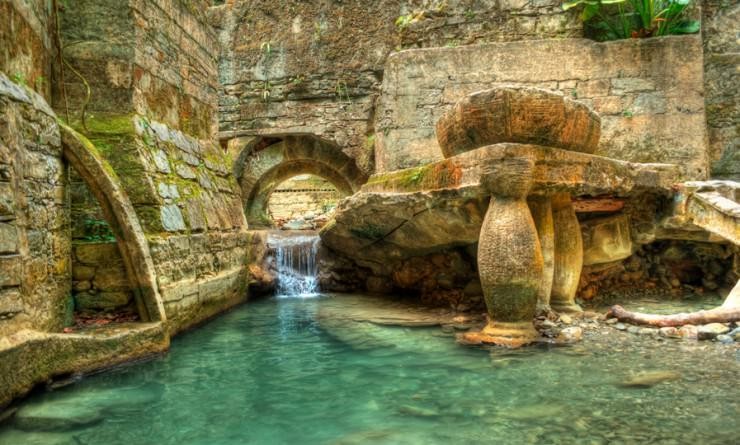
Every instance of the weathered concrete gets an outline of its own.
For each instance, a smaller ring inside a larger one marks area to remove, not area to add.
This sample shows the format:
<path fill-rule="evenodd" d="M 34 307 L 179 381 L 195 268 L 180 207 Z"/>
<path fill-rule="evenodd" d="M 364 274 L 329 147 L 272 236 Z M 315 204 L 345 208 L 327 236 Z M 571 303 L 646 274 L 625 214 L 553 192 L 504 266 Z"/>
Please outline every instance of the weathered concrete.
<path fill-rule="evenodd" d="M 738 51 L 737 30 L 740 19 L 740 4 L 731 0 L 703 0 L 702 5 L 702 35 L 704 50 L 704 82 L 707 126 L 709 143 L 708 150 L 712 177 L 740 181 L 740 134 L 737 129 L 740 124 L 740 76 L 736 67 L 740 64 L 740 52 Z"/>
<path fill-rule="evenodd" d="M 692 234 L 697 233 L 701 236 L 708 233 L 707 241 L 722 242 L 729 242 L 740 246 L 740 183 L 729 181 L 698 181 L 684 183 L 679 186 L 678 192 L 674 198 L 671 211 L 667 217 L 662 220 L 656 234 L 657 238 L 681 238 L 691 239 Z"/>
<path fill-rule="evenodd" d="M 169 348 L 169 337 L 162 323 L 143 323 L 101 328 L 75 334 L 48 333 L 31 330 L 22 330 L 8 336 L 0 337 L 0 409 L 4 408 L 12 400 L 25 394 L 40 382 L 45 382 L 57 376 L 78 375 L 164 352 Z"/>
<path fill-rule="evenodd" d="M 590 106 L 600 115 L 602 122 L 601 141 L 595 154 L 615 159 L 644 163 L 661 162 L 681 165 L 683 180 L 707 178 L 708 172 L 703 90 L 702 50 L 699 36 L 674 36 L 656 39 L 636 39 L 599 43 L 583 39 L 557 39 L 486 44 L 482 45 L 402 51 L 389 56 L 375 119 L 377 172 L 384 172 L 421 165 L 441 159 L 442 153 L 434 133 L 435 124 L 456 102 L 472 92 L 506 85 L 527 86 L 557 90 Z"/>
<path fill-rule="evenodd" d="M 563 11 L 558 0 L 547 0 L 527 3 L 495 0 L 428 2 L 401 0 L 379 0 L 371 2 L 349 2 L 299 1 L 278 9 L 273 0 L 236 0 L 210 9 L 211 22 L 218 33 L 222 51 L 219 72 L 222 88 L 219 106 L 221 135 L 225 139 L 243 135 L 314 134 L 334 142 L 367 174 L 373 173 L 374 97 L 382 80 L 386 59 L 391 52 L 406 48 L 447 46 L 500 41 L 555 37 L 576 37 L 581 35 L 582 26 L 575 11 Z"/>

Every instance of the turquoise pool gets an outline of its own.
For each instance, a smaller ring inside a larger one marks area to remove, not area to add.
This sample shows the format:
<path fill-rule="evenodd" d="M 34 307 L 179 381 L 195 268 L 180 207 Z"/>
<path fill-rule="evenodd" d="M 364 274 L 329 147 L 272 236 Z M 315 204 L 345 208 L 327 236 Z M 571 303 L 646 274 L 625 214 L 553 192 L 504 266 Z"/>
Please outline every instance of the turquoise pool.
<path fill-rule="evenodd" d="M 0 426 L 0 445 L 64 444 L 152 445 L 307 444 L 639 444 L 736 444 L 739 436 L 740 359 L 734 346 L 639 337 L 606 327 L 587 334 L 583 343 L 568 347 L 534 347 L 516 351 L 478 349 L 456 345 L 453 335 L 438 328 L 385 327 L 362 321 L 334 320 L 325 309 L 352 302 L 352 296 L 321 296 L 312 299 L 276 298 L 249 303 L 200 328 L 174 339 L 169 355 L 88 377 L 76 384 L 30 397 L 21 408 L 26 416 Z M 636 372 L 668 371 L 679 377 L 648 388 L 625 388 L 619 384 Z M 64 422 L 53 422 L 63 412 Z"/>

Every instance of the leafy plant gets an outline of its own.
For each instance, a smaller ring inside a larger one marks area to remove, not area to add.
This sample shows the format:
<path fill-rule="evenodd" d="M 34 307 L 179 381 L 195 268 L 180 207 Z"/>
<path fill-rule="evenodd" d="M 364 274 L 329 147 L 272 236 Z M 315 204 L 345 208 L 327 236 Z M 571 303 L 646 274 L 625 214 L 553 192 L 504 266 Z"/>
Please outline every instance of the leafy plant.
<path fill-rule="evenodd" d="M 265 54 L 265 58 L 269 58 L 271 56 L 272 52 L 272 47 L 270 42 L 263 42 L 260 47 L 260 50 Z"/>
<path fill-rule="evenodd" d="M 346 82 L 342 81 L 343 80 L 338 80 L 335 87 L 335 93 L 340 101 L 344 100 L 347 102 L 351 102 Z"/>
<path fill-rule="evenodd" d="M 395 20 L 395 24 L 399 31 L 401 31 L 411 24 L 423 20 L 424 18 L 424 11 L 413 11 L 413 12 L 400 16 Z"/>
<path fill-rule="evenodd" d="M 264 81 L 263 86 L 260 93 L 263 101 L 268 103 L 271 95 L 271 90 L 272 88 L 270 83 L 268 80 Z"/>
<path fill-rule="evenodd" d="M 699 32 L 700 26 L 698 21 L 685 18 L 686 9 L 691 4 L 691 0 L 568 0 L 561 5 L 565 11 L 582 5 L 581 20 L 595 33 L 595 37 L 599 40 L 613 40 L 629 38 L 642 38 L 675 34 L 687 34 Z"/>
<path fill-rule="evenodd" d="M 27 81 L 24 74 L 20 72 L 17 72 L 12 75 L 11 79 L 14 83 L 25 86 L 28 86 Z"/>
<path fill-rule="evenodd" d="M 106 242 L 115 241 L 115 237 L 110 227 L 106 221 L 92 218 L 86 218 L 84 221 L 84 227 L 85 235 L 84 240 L 92 242 Z"/>

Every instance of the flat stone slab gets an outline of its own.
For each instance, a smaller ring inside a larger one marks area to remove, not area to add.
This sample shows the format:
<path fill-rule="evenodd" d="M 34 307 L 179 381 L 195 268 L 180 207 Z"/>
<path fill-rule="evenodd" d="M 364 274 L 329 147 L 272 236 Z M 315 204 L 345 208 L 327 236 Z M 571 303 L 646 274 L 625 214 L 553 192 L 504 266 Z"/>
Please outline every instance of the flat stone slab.
<path fill-rule="evenodd" d="M 693 181 L 680 184 L 674 200 L 671 214 L 661 222 L 656 238 L 698 239 L 689 235 L 699 232 L 700 240 L 714 242 L 729 242 L 740 246 L 740 183 L 733 181 L 710 180 L 712 181 Z"/>
<path fill-rule="evenodd" d="M 375 175 L 363 186 L 360 192 L 341 201 L 333 218 L 320 233 L 323 241 L 328 247 L 350 256 L 366 267 L 381 269 L 393 260 L 419 255 L 454 246 L 471 244 L 478 241 L 480 229 L 488 204 L 490 195 L 480 182 L 483 171 L 501 166 L 503 158 L 526 157 L 535 161 L 533 195 L 566 191 L 574 196 L 594 196 L 605 195 L 626 197 L 649 192 L 670 195 L 672 186 L 678 181 L 678 166 L 666 164 L 637 164 L 553 148 L 513 143 L 505 143 L 484 147 L 424 166 Z M 501 168 L 500 174 L 505 177 L 507 172 Z"/>

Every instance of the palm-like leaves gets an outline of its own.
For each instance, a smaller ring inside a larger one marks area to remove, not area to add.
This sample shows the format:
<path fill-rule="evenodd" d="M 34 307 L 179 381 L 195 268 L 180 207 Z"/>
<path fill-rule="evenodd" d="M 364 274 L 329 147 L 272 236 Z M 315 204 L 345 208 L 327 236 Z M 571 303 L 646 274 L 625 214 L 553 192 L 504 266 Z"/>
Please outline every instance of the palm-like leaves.
<path fill-rule="evenodd" d="M 685 34 L 699 32 L 700 25 L 698 21 L 683 19 L 683 15 L 692 0 L 570 0 L 562 3 L 562 9 L 567 10 L 580 6 L 584 7 L 580 16 L 583 22 L 587 22 L 590 28 L 596 31 L 601 40 L 611 40 L 623 38 L 659 36 L 671 34 Z"/>

